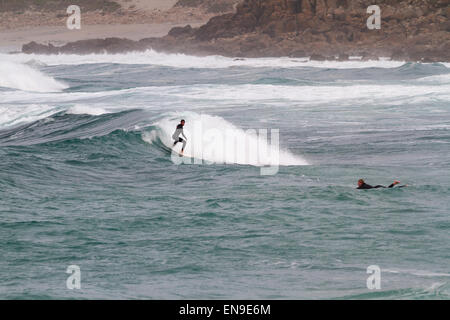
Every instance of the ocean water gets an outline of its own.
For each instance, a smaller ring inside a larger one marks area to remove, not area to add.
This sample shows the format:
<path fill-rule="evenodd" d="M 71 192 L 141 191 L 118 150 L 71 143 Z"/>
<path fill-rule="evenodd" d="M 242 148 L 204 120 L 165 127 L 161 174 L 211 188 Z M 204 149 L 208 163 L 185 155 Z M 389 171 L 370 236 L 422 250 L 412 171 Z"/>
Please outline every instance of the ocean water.
<path fill-rule="evenodd" d="M 169 55 L 151 51 L 121 55 L 53 56 L 0 54 L 0 299 L 450 299 L 450 68 L 448 63 L 421 64 L 387 61 L 314 62 L 291 58 L 247 59 Z M 170 153 L 172 132 L 181 118 L 185 118 L 188 141 L 185 159 Z M 354 190 L 360 177 L 370 184 L 389 184 L 396 178 L 409 187 L 368 191 Z M 375 264 L 381 268 L 381 290 L 367 289 L 367 267 Z M 75 264 L 81 269 L 81 289 L 68 290 L 66 268 Z M 275 174 L 262 175 L 262 169 L 280 164 Z M 261 138 L 264 128 L 269 133 L 266 139 Z M 231 148 L 225 143 L 233 138 Z"/>

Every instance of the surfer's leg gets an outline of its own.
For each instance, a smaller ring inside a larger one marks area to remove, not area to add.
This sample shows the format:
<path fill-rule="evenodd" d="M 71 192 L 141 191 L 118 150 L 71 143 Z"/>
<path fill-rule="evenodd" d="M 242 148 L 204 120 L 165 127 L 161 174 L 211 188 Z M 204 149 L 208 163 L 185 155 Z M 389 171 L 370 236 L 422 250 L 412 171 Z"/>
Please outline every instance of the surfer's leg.
<path fill-rule="evenodd" d="M 378 185 L 374 187 L 372 188 L 386 188 L 386 186 Z"/>
<path fill-rule="evenodd" d="M 173 146 L 175 146 L 178 142 L 182 142 L 184 140 L 181 138 L 177 138 L 177 141 L 176 139 Z"/>
<path fill-rule="evenodd" d="M 181 139 L 183 141 L 181 141 L 183 144 L 182 151 L 183 153 L 186 146 L 186 142 L 187 143 L 185 140 Z"/>

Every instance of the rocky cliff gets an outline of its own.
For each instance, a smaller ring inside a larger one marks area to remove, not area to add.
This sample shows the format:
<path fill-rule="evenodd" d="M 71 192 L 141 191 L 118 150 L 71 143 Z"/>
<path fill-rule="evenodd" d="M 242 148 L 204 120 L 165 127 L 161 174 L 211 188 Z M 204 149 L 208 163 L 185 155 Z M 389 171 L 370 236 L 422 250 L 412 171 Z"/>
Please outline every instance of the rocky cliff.
<path fill-rule="evenodd" d="M 193 54 L 220 54 L 230 56 L 252 57 L 275 56 L 291 56 L 296 57 L 311 56 L 317 59 L 345 59 L 349 56 L 356 55 L 372 59 L 380 56 L 412 61 L 450 61 L 450 0 L 264 0 L 243 0 L 235 12 L 214 17 L 206 24 L 196 29 L 187 26 L 183 28 L 174 28 L 165 38 L 147 38 L 138 42 L 116 39 L 94 40 L 90 42 L 69 44 L 63 47 L 44 46 L 33 43 L 24 46 L 23 52 L 44 52 L 48 53 L 69 52 L 86 53 L 105 49 L 113 52 L 151 48 L 172 52 L 183 52 Z M 375 4 L 381 8 L 381 29 L 368 30 L 367 21 L 370 15 L 367 11 L 368 6 Z"/>

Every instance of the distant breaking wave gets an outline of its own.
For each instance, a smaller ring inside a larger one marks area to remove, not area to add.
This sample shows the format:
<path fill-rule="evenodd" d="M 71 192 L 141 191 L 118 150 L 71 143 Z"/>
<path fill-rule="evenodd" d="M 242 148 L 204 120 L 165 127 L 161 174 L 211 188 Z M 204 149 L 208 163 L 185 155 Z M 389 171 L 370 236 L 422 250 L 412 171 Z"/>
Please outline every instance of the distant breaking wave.
<path fill-rule="evenodd" d="M 133 52 L 121 54 L 95 54 L 81 55 L 69 54 L 49 55 L 27 54 L 8 55 L 0 54 L 0 60 L 7 58 L 17 62 L 24 63 L 31 61 L 48 65 L 73 65 L 103 63 L 126 64 L 136 64 L 162 66 L 178 68 L 218 68 L 241 67 L 270 67 L 272 68 L 315 67 L 345 69 L 352 68 L 369 68 L 373 67 L 386 68 L 395 68 L 401 66 L 406 62 L 381 60 L 379 61 L 357 61 L 359 60 L 341 62 L 335 61 L 310 61 L 308 57 L 302 58 L 279 57 L 267 58 L 233 58 L 215 55 L 202 57 L 182 54 L 172 54 L 162 53 L 152 50 L 148 50 L 144 52 Z"/>
<path fill-rule="evenodd" d="M 16 89 L 24 91 L 45 92 L 59 92 L 66 88 L 66 85 L 58 81 L 27 65 L 15 62 L 7 61 L 0 61 L 0 87 Z"/>

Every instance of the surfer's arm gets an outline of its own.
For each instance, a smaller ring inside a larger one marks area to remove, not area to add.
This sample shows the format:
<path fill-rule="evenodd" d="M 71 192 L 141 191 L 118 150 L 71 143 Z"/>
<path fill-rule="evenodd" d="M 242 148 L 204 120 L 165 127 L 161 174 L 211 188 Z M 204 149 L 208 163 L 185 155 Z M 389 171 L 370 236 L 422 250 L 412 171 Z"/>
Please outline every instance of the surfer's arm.
<path fill-rule="evenodd" d="M 400 181 L 395 181 L 387 188 L 393 188 L 395 185 L 400 184 Z"/>

